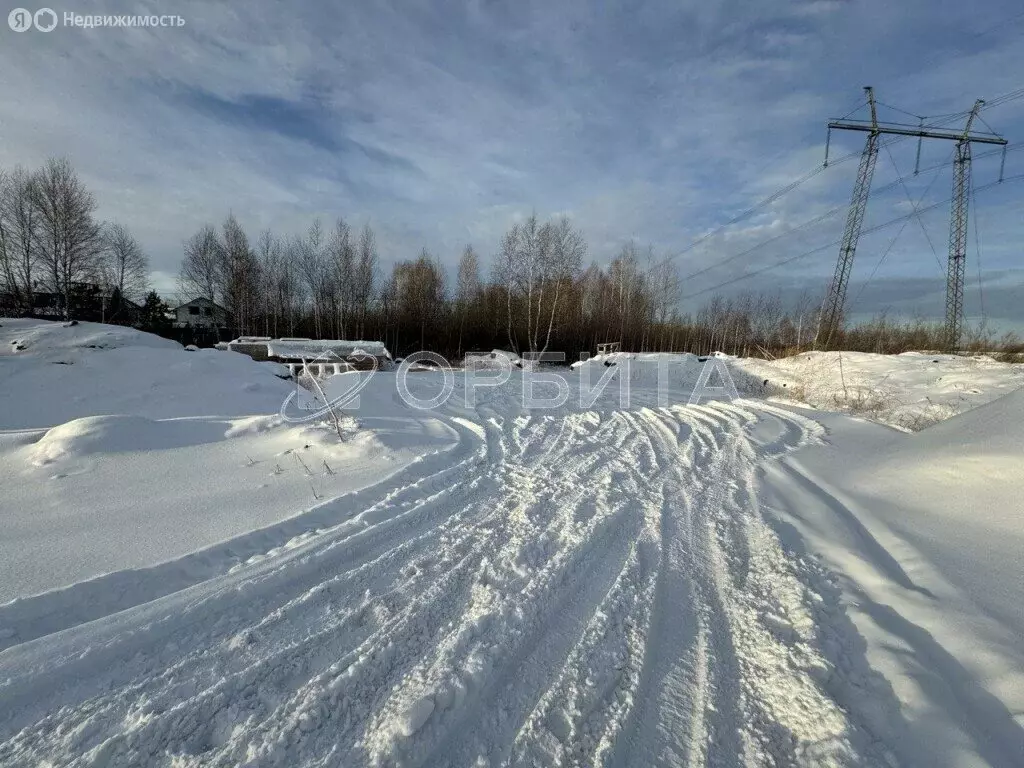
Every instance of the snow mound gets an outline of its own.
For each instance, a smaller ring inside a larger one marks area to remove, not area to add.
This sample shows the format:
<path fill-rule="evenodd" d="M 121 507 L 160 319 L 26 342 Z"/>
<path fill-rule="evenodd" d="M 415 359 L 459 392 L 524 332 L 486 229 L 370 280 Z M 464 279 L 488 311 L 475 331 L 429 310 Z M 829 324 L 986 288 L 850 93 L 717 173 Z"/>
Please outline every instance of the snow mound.
<path fill-rule="evenodd" d="M 917 431 L 988 402 L 1024 385 L 1024 366 L 1000 363 L 987 356 L 970 357 L 912 352 L 896 355 L 831 351 L 809 352 L 780 360 L 735 359 L 733 364 L 765 382 L 768 395 L 805 403 L 819 409 L 849 413 L 908 431 Z"/>
<path fill-rule="evenodd" d="M 514 353 L 499 349 L 495 349 L 489 352 L 466 352 L 463 362 L 464 367 L 473 370 L 489 370 L 506 369 L 510 366 L 515 367 L 522 367 L 522 360 Z"/>
<path fill-rule="evenodd" d="M 1002 397 L 922 431 L 907 446 L 914 446 L 909 450 L 952 453 L 956 455 L 989 455 L 998 454 L 1015 457 L 1024 471 L 1024 387 Z"/>
<path fill-rule="evenodd" d="M 185 420 L 156 421 L 140 416 L 118 415 L 106 415 L 76 419 L 48 430 L 30 451 L 31 461 L 39 467 L 61 460 L 86 456 L 99 453 L 122 453 L 183 447 L 216 441 L 225 437 L 224 429 L 219 424 Z"/>
<path fill-rule="evenodd" d="M 181 345 L 176 342 L 131 328 L 88 322 L 78 322 L 74 324 L 28 319 L 1 318 L 0 323 L 0 355 L 10 355 L 30 353 L 52 353 L 71 350 L 97 349 L 106 350 L 127 347 L 147 347 L 159 349 L 182 349 Z"/>
<path fill-rule="evenodd" d="M 69 326 L 60 323 L 32 320 L 4 320 L 0 322 L 0 402 L 11 405 L 0 411 L 0 429 L 46 428 L 88 416 L 111 415 L 141 416 L 151 419 L 212 416 L 227 418 L 276 413 L 290 389 L 286 367 L 272 363 L 259 363 L 244 355 L 228 355 L 209 349 L 187 351 L 178 343 L 136 330 L 92 323 Z"/>

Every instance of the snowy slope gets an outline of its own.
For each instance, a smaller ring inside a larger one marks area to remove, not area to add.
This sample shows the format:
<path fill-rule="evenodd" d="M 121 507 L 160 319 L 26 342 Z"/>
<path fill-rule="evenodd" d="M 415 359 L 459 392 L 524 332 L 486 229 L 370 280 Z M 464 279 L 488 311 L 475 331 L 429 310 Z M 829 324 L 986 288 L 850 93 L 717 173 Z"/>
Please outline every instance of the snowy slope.
<path fill-rule="evenodd" d="M 295 385 L 280 379 L 281 367 L 234 353 L 183 350 L 182 345 L 130 329 L 87 323 L 69 327 L 48 321 L 1 319 L 0 328 L 0 390 L 0 527 L 0 603 L 130 569 L 148 569 L 129 577 L 167 591 L 228 567 L 264 544 L 266 527 L 304 530 L 338 514 L 326 508 L 332 500 L 377 483 L 425 455 L 454 446 L 455 432 L 427 416 L 400 422 L 378 421 L 373 430 L 362 429 L 343 445 L 324 428 L 283 424 L 276 413 Z M 152 594 L 147 587 L 132 590 L 119 606 Z M 155 566 L 193 553 L 189 561 L 163 569 Z M 229 556 L 202 552 L 213 547 Z"/>
<path fill-rule="evenodd" d="M 897 355 L 834 351 L 830 352 L 808 352 L 772 361 L 756 359 L 734 359 L 733 364 L 751 375 L 768 382 L 767 395 L 804 403 L 823 410 L 846 412 L 910 431 L 916 431 L 976 407 L 1024 386 L 1024 365 L 1000 363 L 987 356 L 971 357 L 911 352 Z"/>
<path fill-rule="evenodd" d="M 257 364 L 241 354 L 225 355 L 215 350 L 187 351 L 178 343 L 132 329 L 89 323 L 68 327 L 61 323 L 0 317 L 0 429 L 46 428 L 82 417 L 101 415 L 136 415 L 154 419 L 206 416 L 233 417 L 272 412 L 287 393 L 290 386 L 279 378 L 285 369 L 272 364 Z"/>
<path fill-rule="evenodd" d="M 1024 750 L 1024 570 L 1024 391 L 1018 391 L 909 437 L 873 425 L 826 418 L 829 446 L 797 453 L 766 469 L 760 493 L 785 530 L 791 525 L 803 542 L 822 555 L 822 562 L 837 576 L 857 632 L 866 639 L 865 658 L 891 689 L 890 741 L 904 745 L 899 753 L 903 764 L 1021 766 Z M 873 707 L 876 703 L 861 698 L 850 706 Z"/>

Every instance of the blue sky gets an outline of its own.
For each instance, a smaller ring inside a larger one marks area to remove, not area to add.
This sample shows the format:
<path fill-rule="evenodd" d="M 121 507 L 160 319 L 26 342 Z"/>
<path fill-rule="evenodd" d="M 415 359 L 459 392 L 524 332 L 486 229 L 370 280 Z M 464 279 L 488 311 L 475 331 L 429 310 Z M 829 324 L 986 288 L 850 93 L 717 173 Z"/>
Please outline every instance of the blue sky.
<path fill-rule="evenodd" d="M 294 4 L 256 0 L 244 3 L 183 2 L 150 6 L 109 2 L 53 9 L 78 13 L 176 13 L 186 21 L 183 28 L 0 32 L 0 165 L 38 164 L 48 155 L 67 154 L 99 198 L 102 215 L 136 231 L 151 256 L 156 287 L 171 292 L 184 238 L 204 223 L 235 213 L 252 236 L 267 226 L 281 233 L 303 231 L 315 216 L 374 225 L 384 263 L 415 256 L 424 245 L 451 265 L 467 241 L 489 257 L 505 229 L 524 214 L 569 214 L 587 234 L 592 259 L 606 263 L 630 237 L 665 258 L 822 162 L 826 119 L 848 113 L 869 83 L 882 101 L 923 116 L 959 112 L 974 102 L 1024 88 L 1024 12 L 1017 0 L 965 3 L 946 0 L 766 2 L 367 2 Z M 940 317 L 948 230 L 949 170 L 944 169 L 872 198 L 866 227 L 910 211 L 907 195 L 938 207 L 909 222 L 880 264 L 898 225 L 863 237 L 855 266 L 852 313 L 881 311 Z M 685 283 L 688 309 L 703 301 L 714 286 L 839 238 L 845 211 L 717 268 L 705 269 L 846 202 L 856 162 L 840 164 L 675 259 Z M 979 191 L 969 254 L 968 312 L 977 320 L 982 297 L 994 324 L 1024 326 L 1024 183 Z M 821 291 L 834 266 L 835 248 L 830 248 L 722 290 Z M 1024 142 L 1024 98 L 984 111 L 984 119 L 1013 143 Z M 879 156 L 876 188 L 913 169 L 915 142 L 904 140 Z M 998 158 L 975 162 L 977 186 L 997 179 Z M 859 150 L 863 136 L 835 136 L 833 155 Z M 946 161 L 950 146 L 924 147 L 923 167 Z M 1009 154 L 1006 176 L 1024 173 L 1024 152 Z"/>

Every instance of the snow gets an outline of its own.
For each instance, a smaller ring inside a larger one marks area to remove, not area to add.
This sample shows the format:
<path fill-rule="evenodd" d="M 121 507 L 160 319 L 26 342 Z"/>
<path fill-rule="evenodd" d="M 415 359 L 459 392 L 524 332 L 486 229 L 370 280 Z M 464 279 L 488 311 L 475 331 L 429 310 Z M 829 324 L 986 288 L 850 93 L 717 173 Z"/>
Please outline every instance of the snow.
<path fill-rule="evenodd" d="M 380 482 L 432 452 L 446 450 L 454 444 L 455 432 L 429 416 L 400 422 L 376 419 L 374 431 L 362 430 L 344 444 L 323 427 L 284 424 L 276 413 L 295 385 L 278 378 L 283 367 L 213 350 L 186 352 L 179 344 L 133 330 L 85 323 L 70 327 L 44 321 L 0 319 L 0 347 L 17 338 L 27 348 L 0 360 L 0 402 L 17 406 L 0 409 L 0 518 L 5 534 L 0 540 L 0 603 L 101 578 L 101 582 L 75 593 L 81 597 L 104 590 L 103 575 L 150 569 L 130 577 L 165 591 L 232 566 L 260 548 L 268 529 L 304 531 L 348 513 L 349 505 L 327 502 Z M 152 594 L 146 586 L 123 598 L 122 606 Z M 167 568 L 156 567 L 193 554 L 191 561 Z"/>
<path fill-rule="evenodd" d="M 501 385 L 489 370 L 469 397 L 463 372 L 455 372 L 453 398 L 437 409 L 422 412 L 401 401 L 394 371 L 368 378 L 345 441 L 322 425 L 289 425 L 276 414 L 291 385 L 246 357 L 125 339 L 114 349 L 67 346 L 59 328 L 37 329 L 35 345 L 0 360 L 1 386 L 15 396 L 80 396 L 67 413 L 0 411 L 0 602 L 0 653 L 0 765 L 565 766 L 1016 766 L 1024 752 L 1024 586 L 1019 566 L 1024 536 L 1024 398 L 1018 369 L 985 360 L 844 355 L 840 383 L 825 358 L 767 363 L 719 356 L 745 399 L 686 405 L 705 363 L 690 355 L 617 354 L 566 369 L 517 370 Z M 143 359 L 166 375 L 185 358 L 209 360 L 205 376 L 169 376 L 177 395 L 173 407 L 132 395 L 151 372 L 130 364 Z M 847 415 L 828 393 L 873 381 L 888 375 L 900 407 Z M 571 397 L 557 409 L 525 410 L 521 396 L 535 376 L 563 375 Z M 912 435 L 869 420 L 906 418 L 933 401 L 964 412 Z M 445 372 L 426 369 L 405 383 L 422 400 L 441 392 Z M 609 389 L 581 408 L 579 394 L 609 375 Z M 73 366 L 51 366 L 50 355 L 78 354 Z M 74 368 L 75 378 L 50 376 L 50 367 Z M 631 386 L 629 403 L 619 402 L 622 378 Z"/>
<path fill-rule="evenodd" d="M 828 446 L 798 451 L 765 471 L 761 494 L 777 519 L 785 539 L 820 553 L 822 564 L 834 574 L 854 630 L 863 640 L 857 654 L 860 664 L 888 687 L 878 693 L 887 699 L 890 718 L 882 732 L 901 764 L 942 765 L 1019 765 L 1024 749 L 1024 613 L 1024 579 L 1020 567 L 1024 543 L 1024 431 L 1024 391 L 1017 391 L 909 437 L 874 425 L 833 417 L 824 420 L 829 430 Z M 878 699 L 853 689 L 847 707 L 869 711 L 878 708 Z"/>
<path fill-rule="evenodd" d="M 285 367 L 274 364 L 257 364 L 243 355 L 229 355 L 213 350 L 185 351 L 179 343 L 130 329 L 84 322 L 72 327 L 45 321 L 0 318 L 0 353 L 0 402 L 6 405 L 0 413 L 0 429 L 48 428 L 79 418 L 100 415 L 132 415 L 155 419 L 205 416 L 236 417 L 273 411 L 287 393 L 290 385 L 279 377 L 287 375 Z"/>
<path fill-rule="evenodd" d="M 750 375 L 768 381 L 769 393 L 779 398 L 802 402 L 822 410 L 847 412 L 910 431 L 916 431 L 982 404 L 1024 386 L 1024 365 L 1000 363 L 987 356 L 972 357 L 912 352 L 890 356 L 867 353 L 830 351 L 806 353 L 773 361 L 754 359 L 735 360 L 735 364 Z"/>
<path fill-rule="evenodd" d="M 521 367 L 522 361 L 515 353 L 499 349 L 495 349 L 490 352 L 466 352 L 463 363 L 465 367 L 474 370 L 491 370 L 506 369 L 514 367 Z"/>
<path fill-rule="evenodd" d="M 288 360 L 314 359 L 321 355 L 330 353 L 342 358 L 356 354 L 360 351 L 378 357 L 390 359 L 390 354 L 383 342 L 360 340 L 355 341 L 345 340 L 312 340 L 274 339 L 267 342 L 268 352 L 270 356 Z"/>
<path fill-rule="evenodd" d="M 176 342 L 130 328 L 87 322 L 64 323 L 26 319 L 0 318 L 0 355 L 20 355 L 25 352 L 32 354 L 48 354 L 51 360 L 75 358 L 65 353 L 87 349 L 114 349 L 124 347 L 166 349 L 181 348 Z"/>

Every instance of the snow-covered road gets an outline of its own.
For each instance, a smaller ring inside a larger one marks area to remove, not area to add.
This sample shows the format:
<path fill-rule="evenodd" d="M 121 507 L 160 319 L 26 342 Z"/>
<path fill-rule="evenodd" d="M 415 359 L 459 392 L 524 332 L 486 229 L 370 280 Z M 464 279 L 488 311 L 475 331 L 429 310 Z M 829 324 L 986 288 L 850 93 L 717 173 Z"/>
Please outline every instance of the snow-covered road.
<path fill-rule="evenodd" d="M 106 600 L 105 617 L 83 624 L 71 618 L 0 654 L 0 764 L 7 765 L 469 765 L 886 765 L 887 748 L 842 706 L 845 689 L 876 684 L 839 605 L 839 591 L 815 563 L 785 551 L 759 508 L 755 486 L 758 463 L 820 439 L 818 424 L 794 412 L 752 401 L 652 408 L 514 412 L 491 403 L 443 416 L 461 438 L 444 462 L 423 461 L 336 509 L 336 520 L 225 573 L 210 574 L 154 600 L 124 585 L 122 605 Z M 33 599 L 59 614 L 59 592 L 5 605 L 9 623 L 32 614 Z M 90 603 L 80 584 L 74 602 Z"/>

